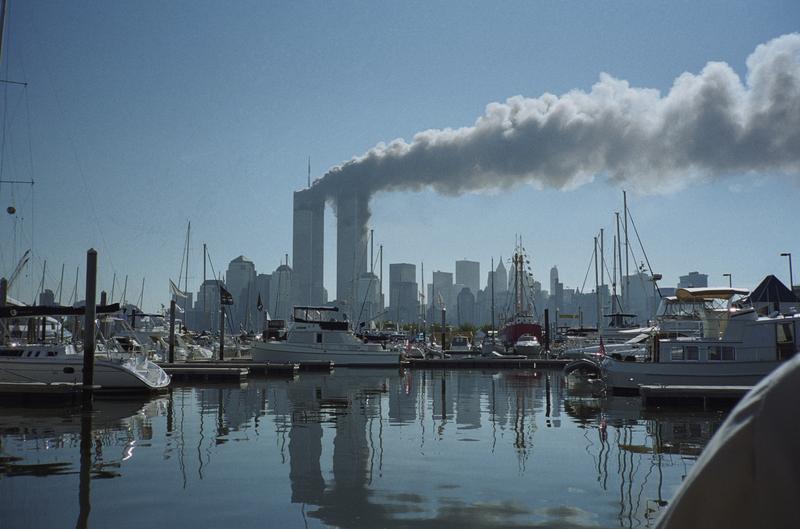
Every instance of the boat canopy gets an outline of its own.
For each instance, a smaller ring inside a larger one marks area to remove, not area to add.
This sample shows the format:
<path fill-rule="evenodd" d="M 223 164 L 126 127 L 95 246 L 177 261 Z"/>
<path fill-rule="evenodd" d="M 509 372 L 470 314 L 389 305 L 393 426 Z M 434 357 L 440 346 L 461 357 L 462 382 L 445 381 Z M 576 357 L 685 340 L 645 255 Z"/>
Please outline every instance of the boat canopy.
<path fill-rule="evenodd" d="M 738 295 L 747 296 L 750 290 L 738 288 L 712 288 L 702 287 L 700 288 L 678 288 L 676 291 L 676 298 L 680 301 L 690 302 L 694 301 L 711 300 L 715 299 L 726 300 Z"/>

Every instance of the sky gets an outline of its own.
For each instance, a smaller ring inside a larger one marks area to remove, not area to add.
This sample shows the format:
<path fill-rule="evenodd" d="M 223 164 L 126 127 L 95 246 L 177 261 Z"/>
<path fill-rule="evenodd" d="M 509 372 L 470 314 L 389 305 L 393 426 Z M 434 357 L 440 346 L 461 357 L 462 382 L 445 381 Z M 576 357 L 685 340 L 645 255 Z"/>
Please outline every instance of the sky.
<path fill-rule="evenodd" d="M 214 271 L 224 271 L 229 261 L 242 254 L 253 260 L 259 273 L 273 271 L 291 250 L 292 192 L 306 186 L 309 155 L 312 180 L 397 138 L 410 146 L 419 132 L 468 129 L 516 96 L 533 103 L 549 93 L 563 101 L 590 93 L 604 79 L 618 80 L 656 100 L 665 99 L 682 75 L 701 76 L 709 63 L 723 63 L 747 90 L 748 59 L 759 46 L 800 30 L 798 2 L 503 2 L 180 2 L 28 2 L 10 2 L 0 73 L 4 79 L 28 83 L 0 85 L 3 112 L 1 180 L 35 180 L 35 185 L 0 184 L 0 204 L 18 210 L 0 219 L 0 274 L 8 278 L 26 248 L 34 255 L 11 289 L 13 295 L 29 302 L 38 290 L 46 260 L 45 287 L 57 291 L 64 265 L 64 302 L 70 298 L 78 266 L 81 299 L 87 249 L 99 251 L 100 287 L 110 293 L 115 273 L 117 298 L 127 275 L 129 301 L 137 301 L 144 277 L 144 308 L 152 311 L 169 300 L 168 279 L 178 280 L 188 221 L 192 221 L 188 289 L 196 291 L 202 279 L 202 246 L 206 242 Z M 509 258 L 518 235 L 532 259 L 534 276 L 546 285 L 554 264 L 565 287 L 582 287 L 593 249 L 593 237 L 604 227 L 609 249 L 624 189 L 646 253 L 663 286 L 675 286 L 679 276 L 694 270 L 709 274 L 710 284 L 728 284 L 723 273 L 732 273 L 734 286 L 752 288 L 768 273 L 789 280 L 786 251 L 800 257 L 795 214 L 800 193 L 800 161 L 769 152 L 749 153 L 710 134 L 691 143 L 711 165 L 672 167 L 666 172 L 652 169 L 673 156 L 674 144 L 654 145 L 623 178 L 600 163 L 566 186 L 549 185 L 547 166 L 507 184 L 443 194 L 427 186 L 389 191 L 377 189 L 370 204 L 376 247 L 384 245 L 384 273 L 392 262 L 424 263 L 427 283 L 433 270 L 454 271 L 456 259 L 480 260 L 482 284 L 491 259 Z M 335 293 L 335 215 L 326 215 L 325 282 L 331 298 Z M 562 141 L 541 152 L 559 161 L 591 156 L 591 142 L 557 157 Z M 681 120 L 705 114 L 703 105 L 685 97 Z M 798 100 L 795 93 L 785 125 L 797 131 Z M 761 160 L 752 167 L 729 159 Z M 593 288 L 593 273 L 584 288 Z"/>

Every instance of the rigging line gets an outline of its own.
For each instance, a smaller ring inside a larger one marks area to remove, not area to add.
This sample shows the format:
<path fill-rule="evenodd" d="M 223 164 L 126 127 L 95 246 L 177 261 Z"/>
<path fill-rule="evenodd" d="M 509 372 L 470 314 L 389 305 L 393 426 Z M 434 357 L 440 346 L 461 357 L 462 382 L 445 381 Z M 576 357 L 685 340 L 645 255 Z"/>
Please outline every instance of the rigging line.
<path fill-rule="evenodd" d="M 594 251 L 592 251 L 590 257 L 588 264 L 587 269 L 583 283 L 581 289 L 581 293 L 583 293 L 584 292 L 586 283 L 588 279 L 589 273 L 593 263 L 594 257 Z"/>
<path fill-rule="evenodd" d="M 76 165 L 90 210 L 91 216 L 94 222 L 109 263 L 114 273 L 116 270 L 111 254 L 110 247 L 103 232 L 92 196 L 93 194 L 87 182 L 86 176 L 79 156 L 78 155 L 76 143 L 69 127 L 65 127 L 65 131 Z M 66 117 L 61 100 L 56 90 L 53 75 L 45 61 L 43 67 L 53 95 L 60 118 L 64 124 L 68 123 Z M 41 48 L 43 39 L 37 38 L 31 39 L 40 47 L 39 50 L 43 58 L 47 56 Z M 39 29 L 36 25 L 35 19 L 31 21 L 36 38 L 40 34 Z"/>
<path fill-rule="evenodd" d="M 653 271 L 649 261 L 649 259 L 644 248 L 635 223 L 633 219 L 629 207 L 627 213 L 635 232 L 636 236 L 644 255 L 645 261 L 650 272 L 651 276 L 653 276 Z M 659 295 L 662 298 L 660 289 L 654 280 L 654 284 Z"/>

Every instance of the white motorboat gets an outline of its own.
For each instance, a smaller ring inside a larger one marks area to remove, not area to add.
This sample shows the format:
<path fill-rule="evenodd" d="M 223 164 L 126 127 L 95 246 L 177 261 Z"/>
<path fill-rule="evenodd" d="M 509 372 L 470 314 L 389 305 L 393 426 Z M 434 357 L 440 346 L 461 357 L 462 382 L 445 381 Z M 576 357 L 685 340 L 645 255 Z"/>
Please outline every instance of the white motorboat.
<path fill-rule="evenodd" d="M 535 336 L 528 334 L 524 334 L 519 337 L 515 343 L 514 348 L 516 354 L 528 356 L 538 356 L 541 351 L 541 345 Z"/>
<path fill-rule="evenodd" d="M 348 321 L 344 318 L 336 307 L 313 307 L 299 306 L 294 308 L 293 319 L 286 336 L 285 340 L 254 341 L 251 345 L 251 353 L 253 361 L 263 363 L 300 363 L 333 362 L 337 366 L 399 366 L 402 358 L 402 352 L 385 348 L 379 343 L 364 342 L 356 337 L 349 327 Z"/>
<path fill-rule="evenodd" d="M 28 344 L 0 346 L 0 383 L 79 384 L 83 382 L 83 354 L 76 351 L 72 344 Z M 154 391 L 166 389 L 170 382 L 170 376 L 156 364 L 148 360 L 144 354 L 112 354 L 107 352 L 95 357 L 94 365 L 93 384 L 99 386 L 101 390 Z"/>
<path fill-rule="evenodd" d="M 648 354 L 643 357 L 616 352 L 605 355 L 600 363 L 601 374 L 608 388 L 615 392 L 637 392 L 640 385 L 718 385 L 747 386 L 755 384 L 784 361 L 798 352 L 797 332 L 800 328 L 800 314 L 783 315 L 777 314 L 767 317 L 760 317 L 754 308 L 739 308 L 732 303 L 734 289 L 677 289 L 676 295 L 679 300 L 698 302 L 699 318 L 702 323 L 702 334 L 698 336 L 680 336 L 665 338 L 655 335 L 648 348 Z"/>

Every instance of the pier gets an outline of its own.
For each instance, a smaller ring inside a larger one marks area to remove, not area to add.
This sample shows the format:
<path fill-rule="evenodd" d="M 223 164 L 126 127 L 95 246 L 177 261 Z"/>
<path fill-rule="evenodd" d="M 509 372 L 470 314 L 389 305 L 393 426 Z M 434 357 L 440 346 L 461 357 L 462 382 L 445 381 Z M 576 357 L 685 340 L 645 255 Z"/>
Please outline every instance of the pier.
<path fill-rule="evenodd" d="M 486 357 L 475 356 L 459 358 L 455 357 L 448 358 L 422 359 L 408 359 L 408 366 L 411 368 L 440 368 L 444 367 L 456 369 L 471 368 L 501 368 L 505 369 L 524 368 L 530 369 L 545 368 L 562 368 L 569 364 L 570 360 L 560 359 L 536 359 L 528 358 L 522 359 L 508 358 Z"/>
<path fill-rule="evenodd" d="M 202 380 L 241 380 L 250 376 L 294 376 L 299 371 L 331 371 L 334 366 L 333 362 L 317 362 L 301 364 L 297 363 L 262 363 L 247 361 L 226 361 L 202 361 L 163 363 L 158 363 L 167 373 L 176 378 Z"/>

